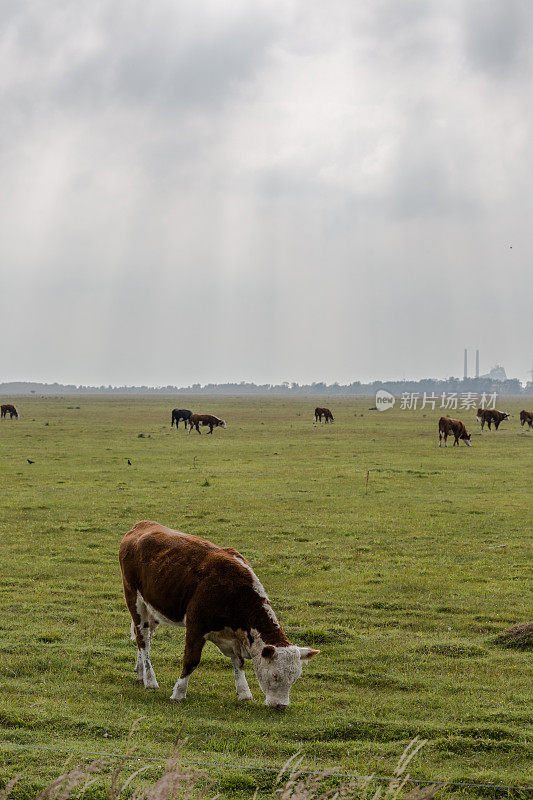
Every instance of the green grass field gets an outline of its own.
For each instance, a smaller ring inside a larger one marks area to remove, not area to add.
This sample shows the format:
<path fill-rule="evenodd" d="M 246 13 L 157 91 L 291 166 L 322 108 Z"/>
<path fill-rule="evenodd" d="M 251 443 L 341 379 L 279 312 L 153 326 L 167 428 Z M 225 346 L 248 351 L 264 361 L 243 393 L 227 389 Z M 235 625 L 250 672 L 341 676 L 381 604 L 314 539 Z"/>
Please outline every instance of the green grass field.
<path fill-rule="evenodd" d="M 517 416 L 525 400 L 499 403 L 513 415 L 497 432 L 480 431 L 472 411 L 457 413 L 472 432 L 472 447 L 438 448 L 437 422 L 441 411 L 369 411 L 374 399 L 330 400 L 336 424 L 313 427 L 314 399 L 78 399 L 18 399 L 19 422 L 0 422 L 0 531 L 2 544 L 0 698 L 0 779 L 22 773 L 19 793 L 58 773 L 67 755 L 59 750 L 124 753 L 131 723 L 139 717 L 138 753 L 166 756 L 183 722 L 186 726 L 185 758 L 241 766 L 211 771 L 224 797 L 269 787 L 273 775 L 244 767 L 278 766 L 299 750 L 307 767 L 389 774 L 408 741 L 417 734 L 430 740 L 409 770 L 413 777 L 511 785 L 533 784 L 531 734 L 532 700 L 531 651 L 502 648 L 493 637 L 513 624 L 531 619 L 531 460 L 533 433 L 521 430 Z M 185 633 L 165 628 L 156 635 L 151 657 L 161 690 L 149 693 L 134 683 L 135 646 L 129 639 L 129 618 L 123 598 L 116 550 L 124 533 L 140 519 L 150 519 L 240 550 L 253 564 L 291 641 L 321 648 L 292 691 L 290 709 L 283 715 L 265 707 L 249 661 L 246 671 L 256 702 L 242 705 L 235 698 L 232 665 L 209 644 L 182 705 L 168 700 L 179 670 Z M 170 429 L 170 411 L 175 405 L 214 413 L 227 419 L 228 429 L 200 436 Z M 505 790 L 447 788 L 446 797 L 508 796 Z"/>

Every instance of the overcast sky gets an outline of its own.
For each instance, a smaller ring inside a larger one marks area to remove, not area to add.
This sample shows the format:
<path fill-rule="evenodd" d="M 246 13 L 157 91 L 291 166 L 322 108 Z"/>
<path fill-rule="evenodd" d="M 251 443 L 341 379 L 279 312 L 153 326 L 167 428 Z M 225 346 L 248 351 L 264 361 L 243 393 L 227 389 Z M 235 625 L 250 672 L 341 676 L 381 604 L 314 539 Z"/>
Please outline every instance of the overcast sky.
<path fill-rule="evenodd" d="M 527 0 L 281 0 L 0 0 L 0 380 L 39 380 L 94 384 L 179 384 L 230 380 L 326 382 L 462 375 L 463 348 L 480 349 L 482 373 L 499 361 L 510 375 L 525 379 L 532 366 L 533 108 L 533 2 Z"/>

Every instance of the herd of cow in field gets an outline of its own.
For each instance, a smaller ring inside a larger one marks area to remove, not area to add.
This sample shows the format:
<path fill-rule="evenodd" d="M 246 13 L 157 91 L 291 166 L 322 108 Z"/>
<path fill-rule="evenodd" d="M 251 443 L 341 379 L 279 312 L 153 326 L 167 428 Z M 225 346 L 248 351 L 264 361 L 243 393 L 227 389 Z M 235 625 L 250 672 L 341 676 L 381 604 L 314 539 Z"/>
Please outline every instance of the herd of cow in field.
<path fill-rule="evenodd" d="M 186 409 L 174 408 L 171 415 L 171 427 L 175 425 L 178 430 L 180 420 L 183 421 L 185 429 L 189 426 L 189 435 L 194 428 L 201 435 L 200 426 L 209 428 L 209 433 L 212 434 L 215 427 L 227 428 L 226 422 L 211 414 L 198 414 Z M 467 433 L 465 425 L 462 421 L 446 417 L 441 417 L 438 424 L 439 432 L 439 447 L 443 440 L 446 447 L 448 436 L 454 435 L 454 447 L 462 439 L 469 447 L 471 443 L 471 434 Z M 495 409 L 486 409 L 478 408 L 476 415 L 482 431 L 486 423 L 490 431 L 493 424 L 497 431 L 502 421 L 509 419 L 510 415 L 506 412 L 501 412 Z M 334 423 L 334 418 L 330 409 L 326 407 L 316 407 L 314 413 L 315 422 Z M 18 412 L 13 404 L 4 404 L 0 406 L 1 418 L 18 419 Z M 522 410 L 519 416 L 522 429 L 527 423 L 529 428 L 533 428 L 533 411 Z"/>
<path fill-rule="evenodd" d="M 447 437 L 453 435 L 454 437 L 454 446 L 459 444 L 459 440 L 463 440 L 467 446 L 471 446 L 471 434 L 468 433 L 463 422 L 459 420 L 445 417 L 441 417 L 438 424 L 439 434 L 439 448 L 444 440 L 444 446 L 447 446 Z M 482 431 L 486 423 L 490 431 L 493 424 L 496 430 L 498 430 L 500 423 L 510 418 L 509 413 L 499 411 L 495 409 L 485 409 L 479 408 L 476 413 L 476 417 L 480 423 Z M 529 428 L 533 428 L 533 412 L 522 410 L 520 413 L 520 421 L 522 429 L 527 422 Z"/>
<path fill-rule="evenodd" d="M 226 429 L 226 422 L 210 414 L 197 414 L 185 409 L 172 409 L 171 427 L 175 424 L 178 430 L 180 420 L 184 422 L 185 430 L 189 424 L 189 435 L 194 427 L 200 434 L 199 425 L 210 427 L 209 433 L 213 434 L 213 428 L 219 426 Z M 458 445 L 460 441 L 464 441 L 467 446 L 471 446 L 471 435 L 467 432 L 465 424 L 459 420 L 441 416 L 438 423 L 439 439 L 439 447 L 443 442 L 446 448 L 448 436 L 454 436 L 454 446 Z M 486 423 L 490 431 L 493 424 L 497 431 L 502 421 L 509 419 L 510 415 L 506 412 L 501 412 L 495 409 L 486 409 L 478 408 L 476 415 L 482 431 Z M 326 407 L 316 407 L 314 414 L 315 424 L 324 420 L 325 424 L 334 422 L 334 418 L 330 409 Z M 521 428 L 526 424 L 531 428 L 533 427 L 533 411 L 521 410 L 520 415 Z"/>
<path fill-rule="evenodd" d="M 302 672 L 302 665 L 318 654 L 319 650 L 290 643 L 275 613 L 265 590 L 249 562 L 233 547 L 220 547 L 206 540 L 168 528 L 152 521 L 143 521 L 136 524 L 123 538 L 118 551 L 125 598 L 131 618 L 131 635 L 137 646 L 136 679 L 148 689 L 159 689 L 150 658 L 152 637 L 161 623 L 185 628 L 185 646 L 181 673 L 173 689 L 171 701 L 185 700 L 190 676 L 199 664 L 203 648 L 207 641 L 214 643 L 233 665 L 237 697 L 244 701 L 253 699 L 244 672 L 245 659 L 250 659 L 267 705 L 280 710 L 288 708 L 290 689 Z M 183 421 L 185 429 L 200 431 L 200 426 L 208 427 L 211 435 L 215 427 L 226 428 L 226 422 L 211 414 L 198 414 L 186 409 L 172 409 L 171 427 Z M 441 416 L 438 423 L 439 445 L 453 434 L 455 447 L 462 440 L 470 447 L 471 437 L 462 421 Z M 477 416 L 483 430 L 485 424 L 497 430 L 502 421 L 509 419 L 510 414 L 492 409 L 478 409 Z M 316 407 L 315 422 L 334 423 L 330 408 Z M 522 410 L 520 414 L 521 427 L 533 428 L 533 412 Z M 0 417 L 19 418 L 13 404 L 3 404 Z"/>

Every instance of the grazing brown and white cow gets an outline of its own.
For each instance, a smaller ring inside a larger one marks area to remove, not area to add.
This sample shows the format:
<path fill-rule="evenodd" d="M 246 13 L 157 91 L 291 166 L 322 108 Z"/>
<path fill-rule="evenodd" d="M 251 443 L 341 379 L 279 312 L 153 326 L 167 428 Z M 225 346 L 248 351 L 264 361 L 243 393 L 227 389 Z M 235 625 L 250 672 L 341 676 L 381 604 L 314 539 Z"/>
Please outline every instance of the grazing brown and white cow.
<path fill-rule="evenodd" d="M 189 418 L 189 435 L 194 427 L 200 435 L 199 425 L 210 427 L 209 433 L 213 434 L 213 428 L 219 426 L 225 429 L 226 427 L 226 422 L 210 414 L 191 414 Z"/>
<path fill-rule="evenodd" d="M 14 405 L 10 404 L 4 404 L 0 406 L 0 418 L 6 418 L 9 413 L 11 420 L 14 416 L 18 420 L 18 413 Z"/>
<path fill-rule="evenodd" d="M 522 428 L 527 422 L 529 428 L 533 428 L 533 412 L 528 411 L 523 409 L 520 413 L 520 422 Z"/>
<path fill-rule="evenodd" d="M 483 430 L 484 425 L 486 422 L 490 431 L 491 429 L 491 425 L 494 424 L 496 431 L 502 421 L 509 419 L 509 414 L 505 412 L 501 412 L 494 409 L 486 409 L 478 408 L 476 415 L 481 424 L 481 430 Z"/>
<path fill-rule="evenodd" d="M 155 522 L 138 522 L 124 537 L 118 550 L 126 602 L 132 618 L 132 630 L 138 649 L 136 668 L 137 680 L 147 688 L 157 689 L 158 685 L 150 660 L 151 639 L 159 623 L 186 627 L 185 648 L 181 675 L 174 687 L 171 700 L 185 700 L 190 675 L 198 665 L 205 642 L 210 640 L 231 660 L 234 670 L 237 696 L 242 700 L 253 700 L 243 669 L 245 659 L 251 659 L 267 705 L 281 710 L 289 706 L 289 691 L 302 672 L 302 664 L 320 651 L 307 647 L 298 647 L 289 642 L 275 614 L 264 589 L 247 560 L 231 547 L 219 547 L 206 540 L 172 530 Z"/>
<path fill-rule="evenodd" d="M 465 425 L 462 421 L 450 418 L 441 417 L 438 424 L 439 434 L 439 448 L 444 440 L 445 447 L 447 447 L 447 438 L 450 434 L 454 436 L 454 446 L 459 444 L 459 440 L 463 440 L 467 446 L 471 446 L 471 434 L 467 433 Z"/>
<path fill-rule="evenodd" d="M 326 423 L 330 422 L 334 422 L 334 419 L 332 413 L 329 408 L 323 407 L 316 407 L 315 410 L 315 422 L 321 422 L 323 415 Z"/>

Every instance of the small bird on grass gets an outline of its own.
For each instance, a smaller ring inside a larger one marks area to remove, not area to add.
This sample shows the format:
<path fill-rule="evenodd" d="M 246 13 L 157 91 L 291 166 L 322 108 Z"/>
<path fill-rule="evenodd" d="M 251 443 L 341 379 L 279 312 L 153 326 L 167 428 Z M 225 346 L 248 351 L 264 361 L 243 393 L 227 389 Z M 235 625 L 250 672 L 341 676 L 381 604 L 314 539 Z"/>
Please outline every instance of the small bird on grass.
<path fill-rule="evenodd" d="M 128 465 L 130 465 L 131 467 L 132 463 L 131 461 L 128 457 L 127 461 Z"/>
<path fill-rule="evenodd" d="M 30 464 L 34 464 L 35 462 L 28 458 L 27 461 Z"/>

